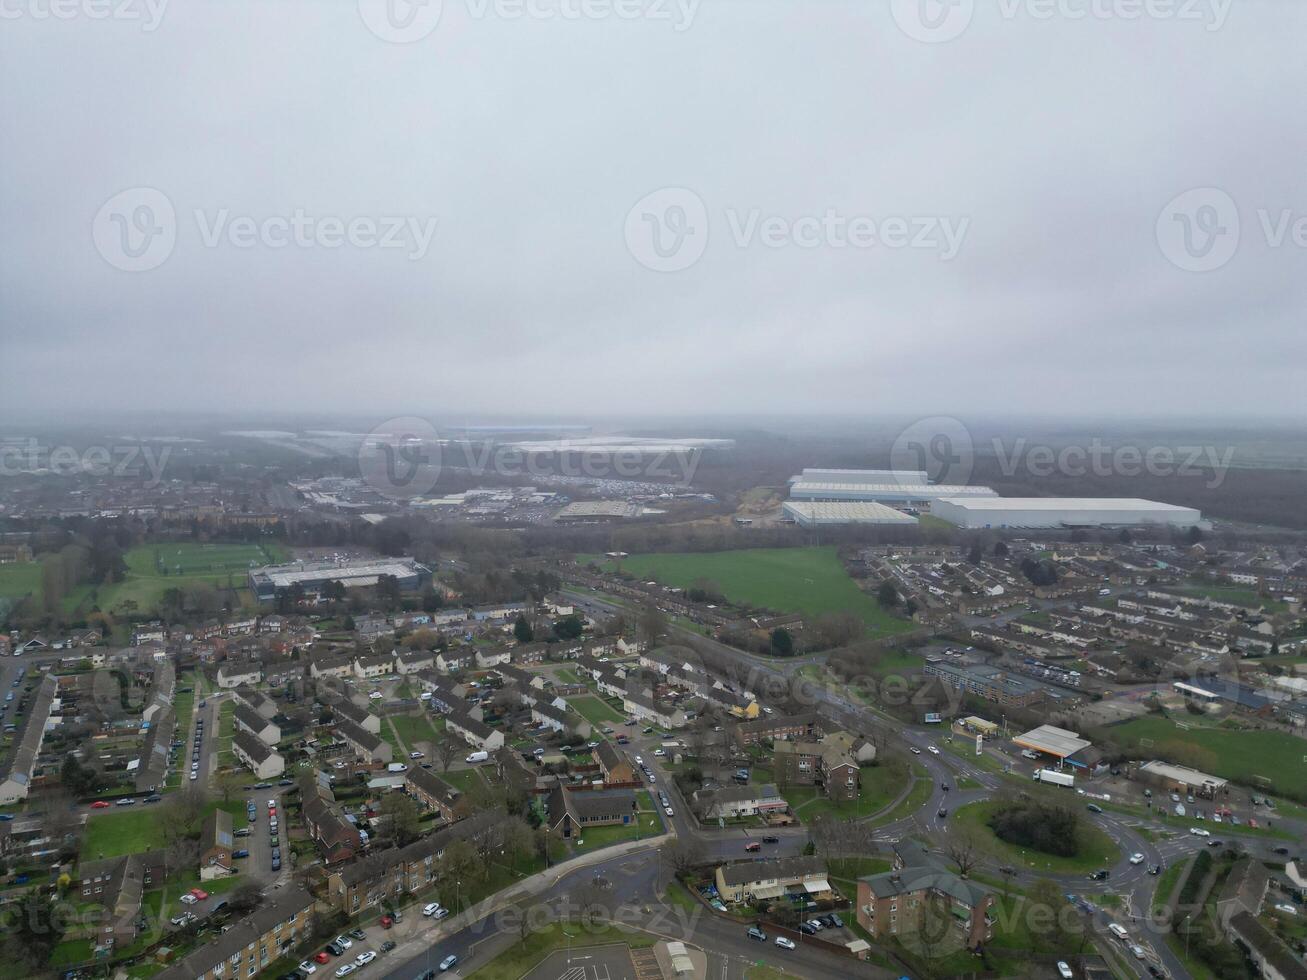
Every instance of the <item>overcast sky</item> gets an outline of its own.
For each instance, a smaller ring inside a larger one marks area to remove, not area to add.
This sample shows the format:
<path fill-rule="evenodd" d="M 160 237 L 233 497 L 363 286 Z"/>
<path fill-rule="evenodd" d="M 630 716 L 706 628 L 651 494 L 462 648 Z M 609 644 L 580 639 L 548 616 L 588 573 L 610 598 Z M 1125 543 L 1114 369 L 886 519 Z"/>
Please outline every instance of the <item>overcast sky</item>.
<path fill-rule="evenodd" d="M 0 415 L 219 408 L 433 413 L 992 412 L 1078 414 L 1303 414 L 1307 275 L 1307 207 L 1307 5 L 1299 0 L 1162 0 L 1137 19 L 1134 0 L 978 0 L 919 17 L 915 0 L 534 0 L 520 17 L 518 0 L 446 0 L 415 9 L 336 0 L 106 0 L 68 0 L 69 19 L 45 17 L 52 0 L 0 0 Z"/>

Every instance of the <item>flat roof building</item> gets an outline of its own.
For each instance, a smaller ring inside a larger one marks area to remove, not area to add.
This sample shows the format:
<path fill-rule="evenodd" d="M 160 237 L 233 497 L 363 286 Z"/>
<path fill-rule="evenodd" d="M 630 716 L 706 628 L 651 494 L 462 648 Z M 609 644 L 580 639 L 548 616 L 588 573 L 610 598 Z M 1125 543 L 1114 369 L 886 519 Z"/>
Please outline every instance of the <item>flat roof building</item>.
<path fill-rule="evenodd" d="M 790 478 L 789 483 L 804 482 L 823 482 L 847 484 L 910 484 L 923 485 L 929 482 L 928 472 L 919 470 L 804 468 L 801 474 Z"/>
<path fill-rule="evenodd" d="M 800 480 L 790 485 L 790 500 L 827 501 L 867 501 L 912 504 L 926 506 L 941 498 L 998 497 L 992 488 L 981 486 L 913 484 L 896 482 L 870 483 Z"/>
<path fill-rule="evenodd" d="M 1007 498 L 944 494 L 932 504 L 931 513 L 962 528 L 1026 528 L 1041 529 L 1087 527 L 1124 527 L 1146 525 L 1186 527 L 1197 525 L 1201 520 L 1201 513 L 1196 509 L 1136 498 L 1051 498 L 1015 497 Z"/>
<path fill-rule="evenodd" d="M 1077 733 L 1049 725 L 1044 725 L 1013 738 L 1015 745 L 1061 759 L 1065 759 L 1090 747 L 1092 743 L 1079 737 Z"/>
<path fill-rule="evenodd" d="M 794 520 L 800 527 L 859 525 L 915 526 L 918 522 L 916 518 L 884 504 L 873 501 L 788 501 L 783 504 L 783 516 Z"/>
<path fill-rule="evenodd" d="M 270 601 L 297 586 L 308 592 L 317 592 L 329 582 L 339 581 L 347 588 L 374 586 L 382 576 L 394 576 L 402 590 L 415 591 L 431 579 L 431 570 L 411 557 L 336 561 L 296 562 L 250 570 L 248 578 L 250 588 L 260 601 Z"/>

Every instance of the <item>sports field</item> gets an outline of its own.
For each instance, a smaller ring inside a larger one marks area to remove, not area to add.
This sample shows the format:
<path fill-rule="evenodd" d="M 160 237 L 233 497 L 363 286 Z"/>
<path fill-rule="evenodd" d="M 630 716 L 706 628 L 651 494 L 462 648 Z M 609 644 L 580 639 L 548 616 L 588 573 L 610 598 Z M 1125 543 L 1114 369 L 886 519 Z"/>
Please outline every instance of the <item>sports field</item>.
<path fill-rule="evenodd" d="M 74 591 L 65 603 L 69 614 L 79 607 L 89 608 L 93 603 L 110 612 L 132 602 L 136 611 L 148 612 L 156 608 L 166 590 L 205 583 L 224 588 L 229 582 L 236 588 L 244 588 L 246 574 L 251 567 L 280 562 L 286 560 L 286 552 L 278 542 L 267 542 L 252 544 L 208 544 L 193 542 L 174 542 L 165 544 L 142 545 L 128 551 L 124 557 L 128 572 L 124 581 L 96 588 L 82 587 Z"/>
<path fill-rule="evenodd" d="M 40 562 L 22 562 L 20 563 L 0 564 L 0 599 L 19 599 L 29 594 L 38 594 L 41 590 L 42 572 Z"/>
<path fill-rule="evenodd" d="M 1155 747 L 1162 747 L 1165 756 L 1165 743 L 1182 743 L 1200 748 L 1210 760 L 1199 767 L 1216 775 L 1246 784 L 1272 788 L 1276 791 L 1302 799 L 1307 791 L 1307 741 L 1278 731 L 1246 731 L 1193 727 L 1181 729 L 1171 720 L 1158 717 L 1143 717 L 1108 729 L 1111 738 L 1124 746 L 1143 751 Z"/>
<path fill-rule="evenodd" d="M 873 597 L 861 591 L 843 567 L 833 546 L 785 549 L 753 549 L 718 552 L 633 555 L 621 560 L 620 568 L 628 573 L 684 589 L 703 578 L 716 584 L 730 601 L 760 609 L 799 613 L 809 617 L 846 610 L 857 614 L 875 635 L 890 635 L 912 629 L 912 624 L 884 610 Z M 600 563 L 611 570 L 617 566 L 612 561 Z"/>

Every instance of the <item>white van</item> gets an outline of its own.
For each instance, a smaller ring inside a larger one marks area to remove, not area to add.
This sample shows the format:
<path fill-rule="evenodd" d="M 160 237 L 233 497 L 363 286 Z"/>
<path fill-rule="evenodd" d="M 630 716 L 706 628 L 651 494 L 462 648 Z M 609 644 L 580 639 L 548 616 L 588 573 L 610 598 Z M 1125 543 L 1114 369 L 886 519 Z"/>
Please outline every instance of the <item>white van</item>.
<path fill-rule="evenodd" d="M 483 749 L 472 753 L 466 757 L 465 762 L 469 764 L 477 763 L 485 761 L 489 759 L 489 753 Z"/>
<path fill-rule="evenodd" d="M 1128 931 L 1122 926 L 1116 923 L 1110 923 L 1108 926 L 1109 931 L 1117 938 L 1123 941 L 1128 938 Z"/>

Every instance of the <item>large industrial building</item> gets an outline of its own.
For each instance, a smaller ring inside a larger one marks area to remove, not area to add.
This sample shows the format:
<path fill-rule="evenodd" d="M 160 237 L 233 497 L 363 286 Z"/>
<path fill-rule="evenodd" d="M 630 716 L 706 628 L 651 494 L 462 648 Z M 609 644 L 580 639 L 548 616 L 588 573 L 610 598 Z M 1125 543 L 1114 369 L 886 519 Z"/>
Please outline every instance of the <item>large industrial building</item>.
<path fill-rule="evenodd" d="M 1008 498 L 945 494 L 933 502 L 930 513 L 963 528 L 1023 528 L 1126 527 L 1143 525 L 1194 526 L 1202 520 L 1197 509 L 1135 498 Z"/>
<path fill-rule="evenodd" d="M 431 570 L 410 557 L 352 560 L 328 560 L 312 562 L 296 562 L 250 570 L 248 578 L 250 587 L 258 601 L 270 601 L 298 585 L 306 593 L 319 592 L 330 581 L 340 582 L 347 588 L 356 588 L 376 585 L 381 576 L 394 576 L 401 590 L 410 591 L 417 590 L 431 579 Z"/>
<path fill-rule="evenodd" d="M 856 484 L 925 484 L 929 482 L 927 472 L 919 470 L 882 470 L 805 468 L 801 474 L 790 478 L 789 484 L 798 482 Z"/>
<path fill-rule="evenodd" d="M 866 482 L 837 482 L 800 479 L 790 485 L 790 500 L 825 501 L 866 501 L 895 504 L 933 509 L 934 502 L 940 498 L 996 497 L 996 493 L 992 488 L 980 486 L 916 484 L 895 482 L 872 483 Z"/>
<path fill-rule="evenodd" d="M 807 528 L 823 526 L 870 525 L 915 526 L 918 522 L 915 517 L 881 503 L 869 501 L 839 501 L 827 502 L 805 501 L 788 501 L 783 506 L 783 514 L 800 526 Z"/>

